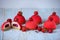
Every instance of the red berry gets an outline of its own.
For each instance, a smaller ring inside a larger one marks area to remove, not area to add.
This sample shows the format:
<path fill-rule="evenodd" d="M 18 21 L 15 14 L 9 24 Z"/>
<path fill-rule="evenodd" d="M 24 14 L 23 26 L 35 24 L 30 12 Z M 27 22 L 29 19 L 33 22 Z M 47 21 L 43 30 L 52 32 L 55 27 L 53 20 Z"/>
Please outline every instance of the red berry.
<path fill-rule="evenodd" d="M 52 15 L 56 15 L 56 12 L 53 12 Z"/>
<path fill-rule="evenodd" d="M 38 11 L 36 11 L 35 10 L 34 15 L 38 15 Z"/>
<path fill-rule="evenodd" d="M 51 33 L 54 31 L 50 29 L 49 28 L 48 32 Z"/>
<path fill-rule="evenodd" d="M 28 29 L 26 27 L 22 27 L 22 31 L 24 32 Z"/>
<path fill-rule="evenodd" d="M 46 29 L 44 28 L 43 27 L 41 31 L 44 33 L 46 32 Z"/>
<path fill-rule="evenodd" d="M 42 27 L 38 27 L 38 31 L 41 31 L 42 29 Z"/>
<path fill-rule="evenodd" d="M 18 15 L 22 16 L 22 12 L 20 10 L 17 15 Z"/>

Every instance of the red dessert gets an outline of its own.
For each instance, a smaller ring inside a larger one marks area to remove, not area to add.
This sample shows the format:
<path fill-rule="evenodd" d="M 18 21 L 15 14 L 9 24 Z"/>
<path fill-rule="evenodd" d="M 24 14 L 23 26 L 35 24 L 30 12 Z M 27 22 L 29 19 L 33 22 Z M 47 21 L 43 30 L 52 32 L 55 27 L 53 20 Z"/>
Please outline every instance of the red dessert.
<path fill-rule="evenodd" d="M 49 18 L 44 24 L 44 28 L 48 29 L 46 30 L 52 29 L 52 30 L 56 29 L 56 25 L 54 21 L 53 22 L 53 18 Z"/>
<path fill-rule="evenodd" d="M 20 24 L 24 24 L 26 20 L 25 20 L 24 16 L 23 16 L 21 11 L 20 10 L 16 16 L 15 15 L 14 21 L 19 23 Z"/>
<path fill-rule="evenodd" d="M 56 15 L 56 12 L 53 12 L 52 15 L 49 16 L 48 19 L 51 17 L 52 17 L 54 22 L 57 24 L 59 24 L 59 17 L 60 16 Z"/>
<path fill-rule="evenodd" d="M 12 19 L 7 19 L 7 21 L 2 24 L 2 31 L 5 31 L 11 28 Z"/>
<path fill-rule="evenodd" d="M 31 19 L 28 20 L 33 19 L 33 21 L 37 24 L 38 24 L 42 23 L 42 19 L 41 18 L 38 14 L 38 11 L 35 11 L 33 16 L 29 18 Z"/>
<path fill-rule="evenodd" d="M 10 29 L 10 23 L 8 22 L 4 22 L 2 25 L 2 31 L 6 31 L 6 30 Z"/>
<path fill-rule="evenodd" d="M 12 28 L 19 30 L 21 29 L 21 27 L 18 22 L 12 22 Z"/>

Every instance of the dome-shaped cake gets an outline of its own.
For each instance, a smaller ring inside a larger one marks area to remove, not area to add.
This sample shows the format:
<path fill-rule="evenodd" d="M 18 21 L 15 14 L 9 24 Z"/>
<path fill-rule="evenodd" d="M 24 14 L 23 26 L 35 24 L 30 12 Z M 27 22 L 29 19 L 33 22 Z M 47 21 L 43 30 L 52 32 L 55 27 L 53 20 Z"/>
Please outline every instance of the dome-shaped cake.
<path fill-rule="evenodd" d="M 11 26 L 9 22 L 4 22 L 2 25 L 2 31 L 5 31 L 11 28 Z"/>
<path fill-rule="evenodd" d="M 52 17 L 51 17 L 43 24 L 45 25 L 43 25 L 45 29 L 49 32 L 55 29 L 56 29 L 56 25 L 55 22 L 54 22 Z"/>
<path fill-rule="evenodd" d="M 21 27 L 18 22 L 12 22 L 12 28 L 19 30 L 21 29 Z"/>
<path fill-rule="evenodd" d="M 34 15 L 33 15 L 29 18 L 30 19 L 28 20 L 33 19 L 33 21 L 37 24 L 38 24 L 42 23 L 42 19 L 41 18 L 38 14 L 38 11 L 34 11 Z"/>
<path fill-rule="evenodd" d="M 14 21 L 19 23 L 20 24 L 24 24 L 25 22 L 26 21 L 24 16 L 23 16 L 21 11 L 20 10 L 14 18 Z"/>
<path fill-rule="evenodd" d="M 56 15 L 56 12 L 53 12 L 52 15 L 49 16 L 48 19 L 51 17 L 52 17 L 54 22 L 57 24 L 59 24 L 59 17 L 60 16 Z"/>

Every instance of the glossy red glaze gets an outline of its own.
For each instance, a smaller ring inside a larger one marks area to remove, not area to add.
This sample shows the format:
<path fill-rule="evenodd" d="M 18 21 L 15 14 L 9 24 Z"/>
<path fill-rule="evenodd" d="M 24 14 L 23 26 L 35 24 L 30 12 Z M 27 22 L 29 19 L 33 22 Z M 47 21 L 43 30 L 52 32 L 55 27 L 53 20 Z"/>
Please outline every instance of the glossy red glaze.
<path fill-rule="evenodd" d="M 32 21 L 28 21 L 27 23 L 26 21 L 26 28 L 30 30 L 36 30 L 37 26 L 38 28 L 37 24 Z"/>
<path fill-rule="evenodd" d="M 56 25 L 54 21 L 53 22 L 53 18 L 51 18 L 46 21 L 45 22 L 43 26 L 45 27 L 43 28 L 50 29 L 56 29 Z"/>
<path fill-rule="evenodd" d="M 17 15 L 14 17 L 14 21 L 19 23 L 20 24 L 24 24 L 25 22 L 26 21 L 24 16 L 23 16 L 21 11 L 19 11 Z"/>
<path fill-rule="evenodd" d="M 59 24 L 59 17 L 60 16 L 56 15 L 56 12 L 53 12 L 52 15 L 49 16 L 48 19 L 51 17 L 52 17 L 54 22 L 57 24 Z"/>
<path fill-rule="evenodd" d="M 38 11 L 36 11 L 35 10 L 34 15 L 31 16 L 29 20 L 32 19 L 33 19 L 33 21 L 37 24 L 38 24 L 42 23 L 42 19 L 41 18 L 38 14 Z"/>

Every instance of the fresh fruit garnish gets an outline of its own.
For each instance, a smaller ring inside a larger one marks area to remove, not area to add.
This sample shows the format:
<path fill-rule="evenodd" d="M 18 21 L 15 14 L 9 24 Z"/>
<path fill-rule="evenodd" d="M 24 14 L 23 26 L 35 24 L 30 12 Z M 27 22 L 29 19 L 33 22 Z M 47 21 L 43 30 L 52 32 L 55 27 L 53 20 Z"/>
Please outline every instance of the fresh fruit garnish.
<path fill-rule="evenodd" d="M 46 29 L 44 28 L 43 27 L 41 31 L 44 33 L 46 32 Z"/>
<path fill-rule="evenodd" d="M 51 33 L 54 31 L 50 29 L 49 28 L 48 32 Z"/>
<path fill-rule="evenodd" d="M 23 32 L 26 32 L 27 30 L 27 28 L 23 26 L 22 29 Z"/>
<path fill-rule="evenodd" d="M 42 27 L 38 27 L 38 31 L 41 31 L 42 29 Z"/>

